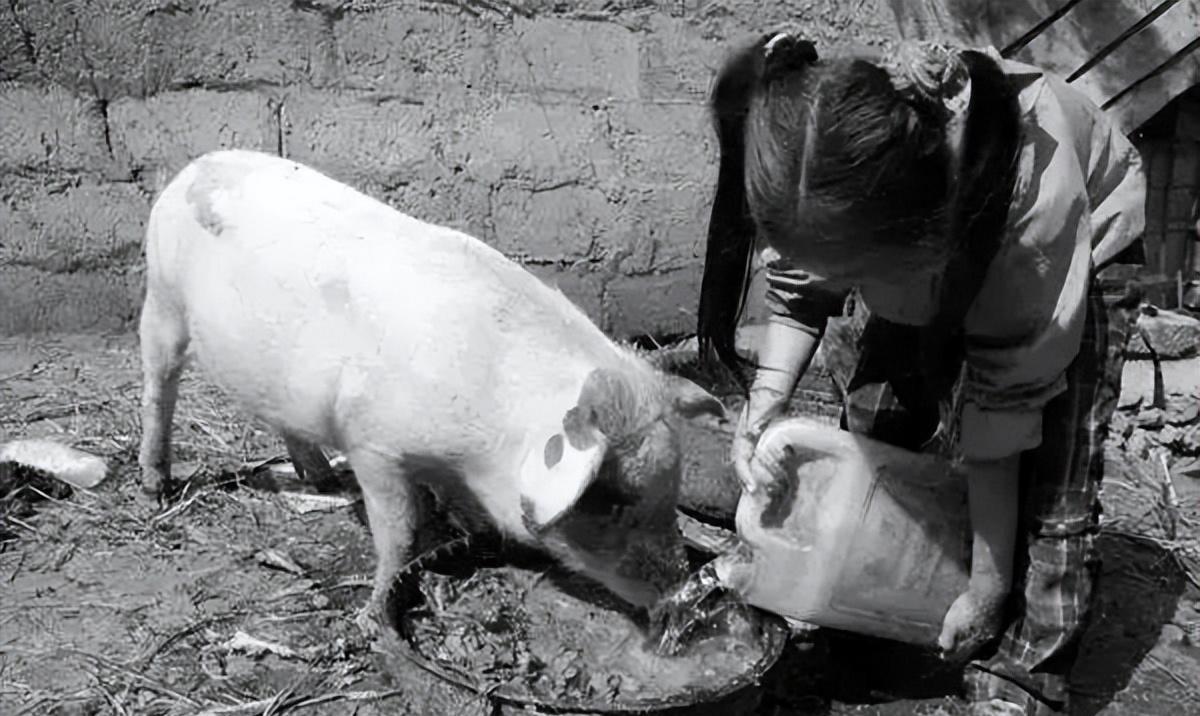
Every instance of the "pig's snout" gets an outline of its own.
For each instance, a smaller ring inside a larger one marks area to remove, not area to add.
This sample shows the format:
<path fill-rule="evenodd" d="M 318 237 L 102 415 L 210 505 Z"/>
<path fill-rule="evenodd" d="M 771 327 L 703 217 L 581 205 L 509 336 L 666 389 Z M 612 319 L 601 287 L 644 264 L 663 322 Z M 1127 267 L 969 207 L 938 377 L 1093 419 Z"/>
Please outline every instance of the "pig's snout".
<path fill-rule="evenodd" d="M 611 583 L 613 591 L 636 607 L 652 608 L 665 596 L 672 593 L 688 576 L 686 556 L 681 542 L 670 539 L 670 535 L 658 533 L 631 532 L 619 554 L 607 555 L 608 561 L 599 568 L 613 575 L 607 581 Z"/>
<path fill-rule="evenodd" d="M 665 527 L 672 530 L 666 534 L 659 532 L 649 535 L 631 534 L 631 542 L 618 571 L 638 583 L 647 584 L 648 602 L 638 605 L 650 607 L 672 592 L 687 579 L 689 573 L 686 554 L 681 541 L 673 530 L 673 521 Z"/>
<path fill-rule="evenodd" d="M 634 607 L 649 610 L 655 607 L 664 597 L 673 592 L 676 585 L 683 581 L 686 576 L 686 571 L 682 569 L 674 569 L 665 563 L 661 556 L 646 560 L 644 555 L 635 555 L 633 559 L 619 560 L 610 565 L 596 566 L 585 571 L 614 594 Z"/>
<path fill-rule="evenodd" d="M 597 515 L 570 514 L 546 534 L 543 542 L 567 562 L 634 607 L 651 608 L 684 581 L 688 575 L 686 555 L 671 512 L 646 523 L 635 526 L 616 524 Z"/>

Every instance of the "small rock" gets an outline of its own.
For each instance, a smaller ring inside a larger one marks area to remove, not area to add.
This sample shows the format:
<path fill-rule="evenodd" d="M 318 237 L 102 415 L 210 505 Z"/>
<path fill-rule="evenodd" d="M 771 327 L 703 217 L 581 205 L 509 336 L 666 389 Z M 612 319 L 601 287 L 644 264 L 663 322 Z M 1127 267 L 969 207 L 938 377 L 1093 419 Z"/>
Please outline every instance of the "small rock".
<path fill-rule="evenodd" d="M 1118 400 L 1117 410 L 1126 410 L 1135 412 L 1140 409 L 1143 400 L 1143 396 L 1135 392 L 1126 390 L 1122 390 Z"/>
<path fill-rule="evenodd" d="M 1183 433 L 1178 427 L 1172 426 L 1164 426 L 1154 434 L 1156 442 L 1163 446 L 1169 447 L 1182 437 Z"/>
<path fill-rule="evenodd" d="M 1200 456 L 1200 424 L 1180 427 L 1170 426 L 1163 429 L 1159 438 L 1160 442 L 1181 456 L 1189 456 L 1193 457 Z"/>
<path fill-rule="evenodd" d="M 1163 628 L 1160 634 L 1160 638 L 1168 644 L 1176 644 L 1183 643 L 1186 638 L 1186 633 L 1182 628 L 1175 624 L 1166 624 Z"/>
<path fill-rule="evenodd" d="M 311 602 L 314 609 L 325 609 L 331 604 L 331 600 L 326 595 L 319 593 L 312 595 Z"/>
<path fill-rule="evenodd" d="M 1155 445 L 1146 431 L 1135 431 L 1125 442 L 1124 447 L 1126 452 L 1131 456 L 1138 458 L 1144 458 Z"/>
<path fill-rule="evenodd" d="M 1146 429 L 1154 429 L 1161 428 L 1164 424 L 1164 414 L 1162 410 L 1152 407 L 1145 408 L 1135 416 L 1133 420 L 1134 424 L 1138 427 Z"/>
<path fill-rule="evenodd" d="M 1164 418 L 1167 423 L 1173 425 L 1185 425 L 1196 421 L 1200 414 L 1200 400 L 1193 396 L 1185 396 L 1173 395 L 1167 405 Z"/>
<path fill-rule="evenodd" d="M 1152 315 L 1143 314 L 1138 317 L 1137 326 L 1149 339 L 1150 345 L 1162 360 L 1173 360 L 1193 357 L 1200 353 L 1200 321 L 1193 317 L 1176 311 L 1159 309 Z M 1145 359 L 1151 356 L 1141 335 L 1135 334 L 1127 349 L 1127 356 L 1137 359 Z"/>

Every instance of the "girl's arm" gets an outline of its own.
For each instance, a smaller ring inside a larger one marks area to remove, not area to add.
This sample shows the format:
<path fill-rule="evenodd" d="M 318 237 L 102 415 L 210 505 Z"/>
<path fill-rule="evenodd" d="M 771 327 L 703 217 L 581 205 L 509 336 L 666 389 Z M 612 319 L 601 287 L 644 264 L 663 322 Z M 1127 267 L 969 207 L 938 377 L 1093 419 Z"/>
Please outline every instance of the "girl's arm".
<path fill-rule="evenodd" d="M 736 474 L 744 489 L 751 494 L 757 490 L 759 480 L 749 466 L 758 438 L 771 421 L 783 414 L 799 379 L 807 369 L 819 343 L 819 334 L 804 330 L 784 321 L 769 321 L 758 351 L 757 367 L 746 405 L 738 425 L 733 446 L 733 460 Z"/>
<path fill-rule="evenodd" d="M 765 303 L 770 314 L 761 344 L 758 348 L 755 377 L 734 438 L 732 456 L 736 475 L 746 492 L 755 492 L 760 481 L 769 479 L 769 469 L 756 477 L 750 467 L 758 437 L 771 421 L 783 414 L 799 380 L 809 366 L 817 348 L 829 317 L 838 314 L 845 300 L 845 291 L 832 288 L 821 278 L 788 265 L 771 249 L 763 253 L 766 282 Z"/>
<path fill-rule="evenodd" d="M 965 463 L 970 518 L 973 534 L 971 570 L 968 589 L 953 603 L 946 615 L 938 643 L 947 659 L 958 661 L 968 658 L 997 634 L 1003 623 L 1004 605 L 1013 585 L 1013 562 L 1018 519 L 1019 491 L 1019 454 L 992 460 L 972 460 Z"/>
<path fill-rule="evenodd" d="M 983 595 L 1007 595 L 1012 585 L 1013 560 L 1018 514 L 1018 473 L 1019 455 L 996 460 L 966 462 L 966 471 L 970 520 L 974 536 L 969 589 Z"/>
<path fill-rule="evenodd" d="M 759 351 L 754 381 L 749 393 L 749 415 L 752 422 L 759 422 L 764 419 L 768 420 L 780 414 L 790 399 L 800 378 L 808 368 L 819 342 L 819 336 L 779 321 L 769 321 Z"/>

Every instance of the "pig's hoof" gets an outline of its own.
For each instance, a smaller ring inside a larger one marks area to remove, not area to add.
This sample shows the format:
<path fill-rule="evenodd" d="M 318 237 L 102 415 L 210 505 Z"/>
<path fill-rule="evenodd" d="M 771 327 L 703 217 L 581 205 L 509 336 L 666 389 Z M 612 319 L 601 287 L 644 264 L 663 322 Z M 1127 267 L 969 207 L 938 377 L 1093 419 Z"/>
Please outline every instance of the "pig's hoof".
<path fill-rule="evenodd" d="M 162 507 L 178 499 L 186 483 L 175 481 L 168 481 L 155 486 L 143 483 L 140 490 L 136 490 L 136 499 L 141 503 L 154 508 Z"/>
<path fill-rule="evenodd" d="M 160 491 L 156 488 L 142 484 L 138 489 L 134 491 L 134 495 L 140 503 L 151 505 L 157 505 L 159 502 Z"/>
<path fill-rule="evenodd" d="M 138 503 L 152 508 L 156 508 L 160 506 L 162 501 L 163 491 L 161 485 L 151 485 L 143 482 L 135 492 L 135 497 Z"/>
<path fill-rule="evenodd" d="M 374 641 L 379 637 L 382 630 L 382 623 L 379 617 L 379 613 L 377 609 L 368 606 L 359 610 L 354 620 L 356 625 L 364 637 L 369 640 Z"/>
<path fill-rule="evenodd" d="M 140 481 L 138 496 L 141 501 L 158 504 L 167 492 L 170 486 L 170 478 L 161 470 L 154 468 L 141 468 Z"/>

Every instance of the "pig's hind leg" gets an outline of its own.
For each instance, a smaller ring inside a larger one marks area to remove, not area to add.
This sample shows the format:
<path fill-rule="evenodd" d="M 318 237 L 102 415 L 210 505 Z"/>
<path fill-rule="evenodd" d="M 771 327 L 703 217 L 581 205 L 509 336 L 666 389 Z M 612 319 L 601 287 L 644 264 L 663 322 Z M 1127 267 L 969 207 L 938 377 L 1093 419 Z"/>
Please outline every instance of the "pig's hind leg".
<path fill-rule="evenodd" d="M 172 485 L 170 439 L 180 377 L 185 363 L 185 356 L 189 340 L 186 325 L 180 312 L 168 307 L 149 290 L 141 315 L 139 327 L 140 349 L 143 375 L 142 412 L 142 436 L 139 457 L 142 494 L 151 499 L 159 499 Z"/>
<path fill-rule="evenodd" d="M 351 451 L 348 455 L 351 466 L 361 487 L 369 525 L 372 535 L 377 559 L 372 592 L 367 605 L 357 614 L 356 623 L 366 636 L 373 637 L 387 621 L 386 606 L 391 590 L 408 559 L 413 539 L 416 514 L 414 507 L 415 487 L 409 479 L 399 457 L 385 456 L 373 451 Z"/>
<path fill-rule="evenodd" d="M 287 433 L 282 434 L 290 458 L 300 479 L 316 488 L 319 493 L 328 493 L 336 491 L 340 485 L 339 481 L 325 454 L 319 446 Z"/>

